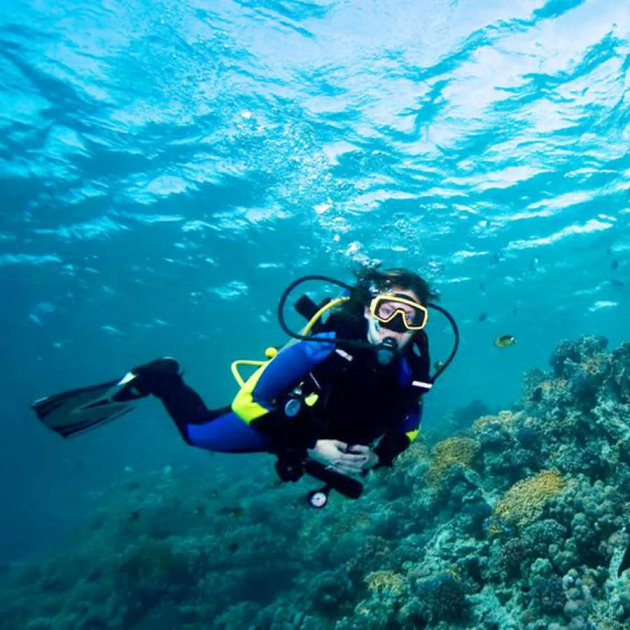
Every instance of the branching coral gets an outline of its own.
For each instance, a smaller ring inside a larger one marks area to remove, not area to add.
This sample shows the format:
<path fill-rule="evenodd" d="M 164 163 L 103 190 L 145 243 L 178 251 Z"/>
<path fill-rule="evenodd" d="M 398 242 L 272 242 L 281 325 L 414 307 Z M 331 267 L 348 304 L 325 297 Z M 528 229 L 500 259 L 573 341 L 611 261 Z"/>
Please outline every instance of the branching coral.
<path fill-rule="evenodd" d="M 561 474 L 555 470 L 546 470 L 531 478 L 517 482 L 495 506 L 495 516 L 508 523 L 522 526 L 534 521 L 541 516 L 544 506 L 548 500 L 560 492 L 566 486 Z"/>
<path fill-rule="evenodd" d="M 439 486 L 442 480 L 444 473 L 452 466 L 457 464 L 467 467 L 471 467 L 476 453 L 476 445 L 474 440 L 467 438 L 456 437 L 445 440 L 435 446 L 433 459 L 428 469 L 425 474 L 426 481 L 432 486 Z"/>
<path fill-rule="evenodd" d="M 609 354 L 601 353 L 586 359 L 583 363 L 583 367 L 586 372 L 591 375 L 598 375 L 609 369 L 611 363 Z"/>
<path fill-rule="evenodd" d="M 490 425 L 497 424 L 508 430 L 512 429 L 517 418 L 517 415 L 510 411 L 504 410 L 505 411 L 500 411 L 498 415 L 494 416 L 493 415 L 483 416 L 477 419 L 473 424 L 473 430 L 477 432 Z"/>
<path fill-rule="evenodd" d="M 410 600 L 401 612 L 407 617 L 405 621 L 412 627 L 423 627 L 423 622 L 450 622 L 461 621 L 466 617 L 468 606 L 466 588 L 462 582 L 449 572 L 444 572 L 422 580 L 418 580 L 413 590 L 416 596 Z"/>
<path fill-rule="evenodd" d="M 405 577 L 392 571 L 377 571 L 368 574 L 365 579 L 369 591 L 379 593 L 387 591 L 396 594 L 401 593 L 405 582 Z"/>
<path fill-rule="evenodd" d="M 430 449 L 425 443 L 417 439 L 411 446 L 398 457 L 396 461 L 397 463 L 397 467 L 401 466 L 410 466 L 418 462 L 422 462 L 428 460 L 430 457 Z"/>

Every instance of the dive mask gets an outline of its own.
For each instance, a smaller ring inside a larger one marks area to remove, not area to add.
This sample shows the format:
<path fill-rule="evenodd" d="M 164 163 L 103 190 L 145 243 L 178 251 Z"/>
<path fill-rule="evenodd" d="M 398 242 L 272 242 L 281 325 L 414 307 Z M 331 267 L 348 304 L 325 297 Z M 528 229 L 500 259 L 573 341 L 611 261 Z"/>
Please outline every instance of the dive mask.
<path fill-rule="evenodd" d="M 370 304 L 369 311 L 372 316 L 385 328 L 394 332 L 402 333 L 422 330 L 426 324 L 428 319 L 428 309 L 405 294 L 390 294 L 386 293 L 375 296 Z"/>

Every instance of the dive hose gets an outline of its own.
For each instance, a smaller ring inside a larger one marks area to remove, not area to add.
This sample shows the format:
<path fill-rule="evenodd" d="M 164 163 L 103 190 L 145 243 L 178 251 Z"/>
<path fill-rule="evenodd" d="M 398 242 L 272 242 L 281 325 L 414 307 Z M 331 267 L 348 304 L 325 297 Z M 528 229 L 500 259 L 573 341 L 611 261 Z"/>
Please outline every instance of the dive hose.
<path fill-rule="evenodd" d="M 310 281 L 319 281 L 337 286 L 349 293 L 353 287 L 343 282 L 331 277 L 323 275 L 307 275 L 297 279 L 289 284 L 282 294 L 278 304 L 278 319 L 280 326 L 285 334 L 297 340 L 322 343 L 322 339 L 309 335 L 311 328 L 324 314 L 349 298 L 345 296 L 325 303 L 311 319 L 301 333 L 297 333 L 288 326 L 284 315 L 286 304 L 291 294 L 297 286 Z M 379 344 L 373 344 L 368 341 L 363 341 L 339 338 L 335 338 L 328 341 L 337 345 L 353 348 L 368 349 L 376 352 L 380 362 L 386 362 L 384 352 L 392 358 L 400 351 L 390 341 L 386 340 Z M 438 311 L 445 316 L 453 330 L 455 339 L 453 347 L 448 357 L 430 378 L 431 384 L 446 370 L 453 360 L 458 350 L 459 344 L 459 332 L 455 320 L 447 310 L 434 303 L 427 303 L 428 307 Z"/>

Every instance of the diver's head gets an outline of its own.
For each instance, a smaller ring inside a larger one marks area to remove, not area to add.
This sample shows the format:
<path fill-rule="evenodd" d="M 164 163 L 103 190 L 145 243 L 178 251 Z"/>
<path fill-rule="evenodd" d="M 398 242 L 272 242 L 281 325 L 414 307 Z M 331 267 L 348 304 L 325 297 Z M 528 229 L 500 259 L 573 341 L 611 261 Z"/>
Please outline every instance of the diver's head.
<path fill-rule="evenodd" d="M 369 306 L 364 307 L 364 316 L 368 322 L 368 340 L 374 344 L 379 344 L 389 340 L 393 340 L 397 349 L 402 349 L 412 340 L 413 336 L 425 326 L 428 318 L 428 313 L 426 307 L 420 303 L 418 296 L 411 290 L 403 287 L 394 286 L 389 290 L 376 293 Z"/>
<path fill-rule="evenodd" d="M 437 294 L 432 291 L 428 283 L 416 273 L 403 269 L 393 269 L 382 271 L 375 269 L 362 269 L 357 275 L 357 282 L 350 295 L 349 306 L 368 321 L 368 340 L 374 344 L 381 344 L 387 340 L 401 351 L 427 324 L 428 314 L 426 304 L 432 299 L 437 299 Z"/>

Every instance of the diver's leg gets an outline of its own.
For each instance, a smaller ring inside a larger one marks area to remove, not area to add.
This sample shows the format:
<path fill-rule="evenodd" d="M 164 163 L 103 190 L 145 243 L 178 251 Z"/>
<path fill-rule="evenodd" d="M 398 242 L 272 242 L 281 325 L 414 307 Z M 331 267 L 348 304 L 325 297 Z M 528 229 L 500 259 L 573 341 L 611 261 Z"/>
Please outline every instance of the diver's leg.
<path fill-rule="evenodd" d="M 172 359 L 161 359 L 131 370 L 137 376 L 132 382 L 133 387 L 141 396 L 150 394 L 155 396 L 161 401 L 176 425 L 182 437 L 188 444 L 218 452 L 267 452 L 270 441 L 260 433 L 251 428 L 238 416 L 232 412 L 230 406 L 217 410 L 209 410 L 198 393 L 184 382 L 179 370 L 179 365 Z"/>
<path fill-rule="evenodd" d="M 197 392 L 187 385 L 183 380 L 178 362 L 170 358 L 164 358 L 133 368 L 130 373 L 131 379 L 126 387 L 115 397 L 117 401 L 132 400 L 150 395 L 156 396 L 163 404 L 180 430 L 189 423 L 195 423 L 208 413 L 208 409 Z"/>
<path fill-rule="evenodd" d="M 225 407 L 220 415 L 215 412 L 208 412 L 209 422 L 191 424 L 187 426 L 186 440 L 189 444 L 215 452 L 232 453 L 244 453 L 271 452 L 271 443 L 268 438 L 248 425 L 236 414 L 229 407 Z"/>

